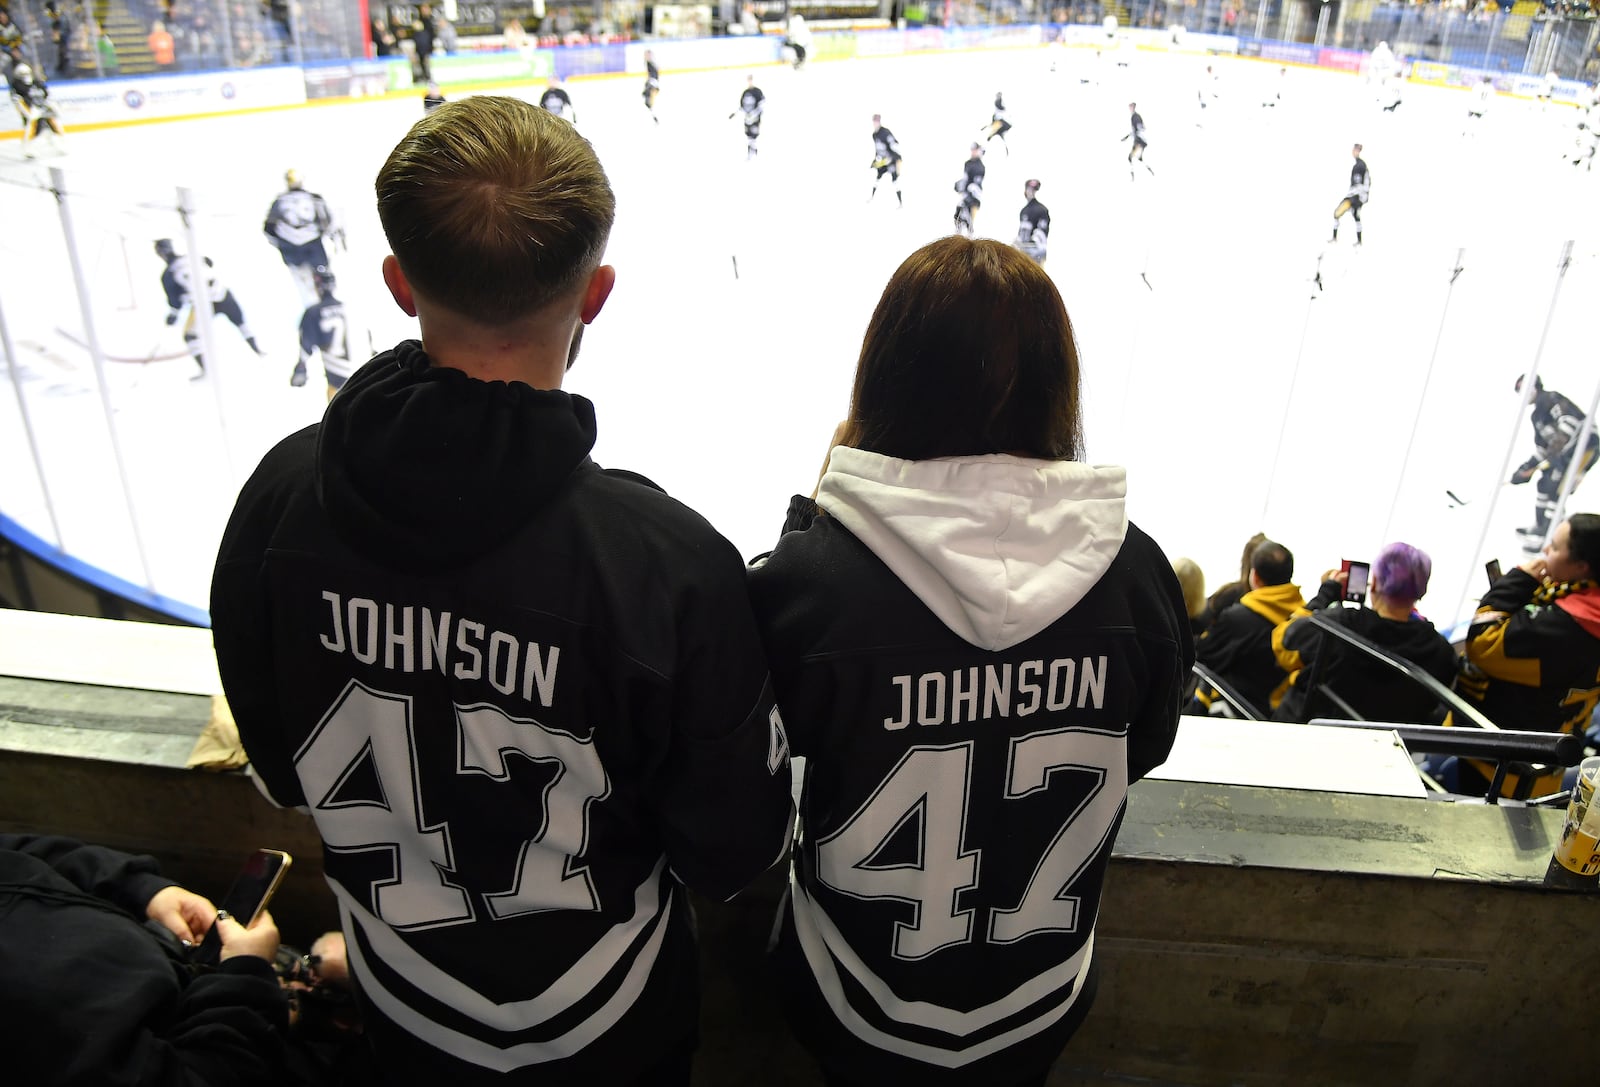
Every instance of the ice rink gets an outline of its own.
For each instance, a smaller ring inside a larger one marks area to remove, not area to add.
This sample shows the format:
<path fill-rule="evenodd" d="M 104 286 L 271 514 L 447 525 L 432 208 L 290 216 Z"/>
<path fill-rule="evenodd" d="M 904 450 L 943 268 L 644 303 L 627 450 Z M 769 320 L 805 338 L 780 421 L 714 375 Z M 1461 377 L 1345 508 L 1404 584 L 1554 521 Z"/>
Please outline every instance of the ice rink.
<path fill-rule="evenodd" d="M 1520 561 L 1515 526 L 1532 523 L 1533 487 L 1500 488 L 1520 398 L 1511 389 L 1548 330 L 1540 375 L 1588 410 L 1598 376 L 1592 331 L 1600 273 L 1600 177 L 1569 165 L 1578 111 L 1501 98 L 1469 128 L 1466 92 L 1408 85 L 1399 111 L 1384 114 L 1361 77 L 1233 59 L 1130 52 L 1126 69 L 1085 49 L 1046 48 L 843 61 L 754 71 L 768 98 L 758 160 L 748 163 L 735 109 L 746 71 L 664 72 L 658 126 L 648 118 L 635 75 L 571 82 L 579 127 L 595 144 L 619 195 L 610 255 L 619 282 L 566 387 L 597 402 L 600 463 L 640 471 L 704 514 L 748 556 L 772 546 L 789 494 L 810 489 L 848 395 L 861 333 L 888 275 L 913 248 L 951 230 L 955 179 L 999 89 L 1011 113 L 1010 153 L 992 142 L 979 234 L 1012 241 L 1025 179 L 1036 176 L 1053 219 L 1049 265 L 1081 340 L 1088 460 L 1128 466 L 1130 514 L 1168 550 L 1200 561 L 1211 588 L 1232 578 L 1242 542 L 1259 529 L 1293 548 L 1308 592 L 1322 570 L 1401 538 L 1432 553 L 1436 576 L 1421 609 L 1442 626 L 1472 607 L 1485 558 Z M 332 258 L 359 343 L 381 348 L 416 331 L 387 296 L 378 269 L 386 250 L 373 205 L 371 182 L 386 153 L 422 111 L 416 96 L 68 134 L 64 155 L 24 160 L 15 141 L 0 143 L 0 186 L 6 209 L 0 295 L 64 550 L 176 599 L 204 607 L 216 544 L 238 486 L 271 442 L 317 418 L 325 402 L 320 380 L 290 388 L 300 304 L 290 276 L 261 234 L 261 219 L 291 165 L 342 215 L 350 247 Z M 201 247 L 238 298 L 269 357 L 259 360 L 223 321 L 209 380 L 200 381 L 166 315 L 153 239 L 169 236 L 188 251 L 174 193 L 193 189 Z M 92 296 L 105 370 L 136 517 L 125 505 L 48 177 L 62 168 Z M 0 394 L 0 511 L 46 539 L 56 539 L 13 394 Z M 1329 246 L 1330 213 L 1347 188 L 1353 142 L 1362 142 L 1374 182 L 1360 251 L 1350 221 Z M 869 205 L 872 113 L 897 133 L 905 158 L 905 209 L 886 186 Z M 1133 100 L 1148 124 L 1151 168 L 1130 180 L 1122 137 Z M 1217 68 L 1216 97 L 1202 112 L 1196 98 L 1207 62 Z M 1533 451 L 1525 417 L 1514 441 L 1513 467 Z M 1577 242 L 1558 295 L 1558 258 L 1567 239 Z M 1600 507 L 1591 478 L 1570 508 Z M 542 83 L 498 91 L 536 100 Z"/>

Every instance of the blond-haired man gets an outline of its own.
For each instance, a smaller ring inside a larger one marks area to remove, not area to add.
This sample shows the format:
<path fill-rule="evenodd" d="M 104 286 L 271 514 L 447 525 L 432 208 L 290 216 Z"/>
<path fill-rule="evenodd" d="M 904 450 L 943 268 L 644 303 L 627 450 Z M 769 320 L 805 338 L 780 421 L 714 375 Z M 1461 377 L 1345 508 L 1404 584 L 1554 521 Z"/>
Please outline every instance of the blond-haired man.
<path fill-rule="evenodd" d="M 333 400 L 324 419 L 271 451 L 241 493 L 216 568 L 211 607 L 220 672 L 258 779 L 275 802 L 309 808 L 324 841 L 327 876 L 340 904 L 351 970 L 364 995 L 368 1033 L 384 1082 L 592 1084 L 687 1083 L 697 1024 L 696 953 L 683 883 L 721 899 L 733 895 L 784 853 L 791 821 L 788 753 L 745 592 L 741 558 L 707 523 L 636 474 L 599 469 L 588 457 L 597 433 L 593 405 L 560 389 L 585 327 L 601 313 L 615 278 L 603 257 L 615 213 L 612 189 L 590 145 L 569 125 L 518 99 L 472 96 L 427 114 L 398 145 L 377 177 L 378 213 L 393 250 L 382 268 L 390 293 L 422 333 L 364 365 Z"/>

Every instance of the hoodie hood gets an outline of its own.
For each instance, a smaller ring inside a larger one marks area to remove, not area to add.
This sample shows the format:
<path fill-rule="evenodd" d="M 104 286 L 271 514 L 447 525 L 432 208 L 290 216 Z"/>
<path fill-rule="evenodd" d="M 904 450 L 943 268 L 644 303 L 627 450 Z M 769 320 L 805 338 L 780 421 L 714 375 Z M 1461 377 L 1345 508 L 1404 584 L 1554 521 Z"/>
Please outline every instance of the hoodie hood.
<path fill-rule="evenodd" d="M 1277 585 L 1265 586 L 1246 593 L 1238 600 L 1241 605 L 1266 619 L 1276 626 L 1288 620 L 1295 611 L 1306 605 L 1298 586 L 1291 583 Z"/>
<path fill-rule="evenodd" d="M 1122 547 L 1127 530 L 1124 469 L 996 454 L 909 461 L 842 446 L 834 449 L 819 487 L 817 504 L 870 549 L 951 631 L 972 644 L 991 651 L 1008 648 L 1034 636 L 1072 609 L 1101 579 Z"/>
<path fill-rule="evenodd" d="M 341 537 L 354 548 L 393 568 L 435 570 L 462 565 L 499 547 L 553 497 L 587 458 L 597 436 L 594 409 L 587 399 L 559 391 L 536 390 L 527 384 L 477 381 L 461 371 L 433 366 L 418 341 L 407 341 L 363 365 L 329 404 L 317 441 L 317 497 Z"/>
<path fill-rule="evenodd" d="M 1564 611 L 1592 637 L 1600 638 L 1600 587 L 1591 587 L 1559 598 L 1556 602 L 1556 606 Z"/>

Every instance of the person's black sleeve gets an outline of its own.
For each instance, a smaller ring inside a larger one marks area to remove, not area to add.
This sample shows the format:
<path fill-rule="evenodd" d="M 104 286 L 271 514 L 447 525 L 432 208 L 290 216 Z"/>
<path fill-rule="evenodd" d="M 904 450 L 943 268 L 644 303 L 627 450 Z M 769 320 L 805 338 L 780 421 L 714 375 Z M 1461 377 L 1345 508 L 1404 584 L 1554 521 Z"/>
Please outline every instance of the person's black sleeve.
<path fill-rule="evenodd" d="M 672 694 L 673 742 L 660 777 L 660 815 L 667 856 L 674 874 L 693 889 L 721 901 L 732 897 L 785 855 L 793 825 L 788 744 L 768 676 L 768 668 L 745 586 L 743 565 L 731 544 L 722 541 L 708 559 L 710 566 L 676 602 L 680 647 Z"/>
<path fill-rule="evenodd" d="M 160 875 L 157 861 L 148 855 L 133 855 L 59 836 L 0 834 L 0 850 L 19 853 L 36 858 L 80 890 L 112 904 L 141 920 L 150 898 L 175 882 Z"/>
<path fill-rule="evenodd" d="M 213 577 L 210 606 L 214 647 L 223 688 L 253 770 L 272 801 L 283 807 L 302 807 L 306 802 L 280 718 L 276 686 L 274 635 L 265 568 L 267 550 L 285 505 L 282 487 L 273 487 L 277 463 L 295 463 L 288 451 L 297 443 L 315 443 L 315 427 L 310 427 L 287 439 L 265 459 L 242 491 L 223 536 Z"/>

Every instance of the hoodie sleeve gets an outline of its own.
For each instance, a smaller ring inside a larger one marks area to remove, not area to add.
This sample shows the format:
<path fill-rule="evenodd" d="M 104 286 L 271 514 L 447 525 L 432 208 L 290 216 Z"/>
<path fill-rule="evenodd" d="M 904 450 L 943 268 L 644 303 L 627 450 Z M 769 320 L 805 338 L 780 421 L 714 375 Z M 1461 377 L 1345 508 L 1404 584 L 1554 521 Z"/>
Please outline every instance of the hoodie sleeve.
<path fill-rule="evenodd" d="M 1156 602 L 1160 621 L 1151 623 L 1152 630 L 1140 636 L 1149 658 L 1149 692 L 1129 730 L 1128 759 L 1129 784 L 1139 780 L 1166 761 L 1175 740 L 1181 708 L 1187 697 L 1188 682 L 1197 654 L 1180 585 L 1169 562 L 1156 544 L 1151 541 L 1160 589 Z"/>
<path fill-rule="evenodd" d="M 306 805 L 281 719 L 276 686 L 275 639 L 266 576 L 266 557 L 276 527 L 287 504 L 287 478 L 295 461 L 282 455 L 297 442 L 314 442 L 314 427 L 289 438 L 268 456 L 241 492 L 224 534 L 213 576 L 210 605 L 214 647 L 223 688 L 253 770 L 269 800 L 286 808 Z"/>
<path fill-rule="evenodd" d="M 57 836 L 0 834 L 0 850 L 19 853 L 36 858 L 80 890 L 115 905 L 132 916 L 142 920 L 151 897 L 175 882 L 159 875 L 158 864 L 154 858 L 146 855 L 134 855 Z"/>
<path fill-rule="evenodd" d="M 1497 581 L 1484 596 L 1470 628 L 1466 651 L 1466 660 L 1491 678 L 1536 688 L 1541 685 L 1540 656 L 1565 651 L 1566 620 L 1556 609 L 1528 607 L 1540 581 L 1525 571 L 1515 568 Z"/>
<path fill-rule="evenodd" d="M 659 811 L 666 850 L 673 872 L 693 889 L 720 900 L 731 898 L 785 855 L 793 825 L 788 741 L 774 696 L 745 585 L 743 566 L 732 546 L 724 541 L 703 575 L 675 604 L 681 646 L 672 692 L 673 740 L 660 780 L 663 784 Z"/>

